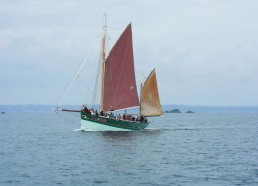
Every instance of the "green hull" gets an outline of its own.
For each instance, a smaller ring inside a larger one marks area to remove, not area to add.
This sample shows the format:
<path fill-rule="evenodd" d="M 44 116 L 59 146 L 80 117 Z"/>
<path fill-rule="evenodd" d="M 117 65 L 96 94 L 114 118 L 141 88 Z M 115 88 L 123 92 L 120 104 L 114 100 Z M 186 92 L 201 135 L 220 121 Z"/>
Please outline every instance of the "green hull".
<path fill-rule="evenodd" d="M 136 121 L 118 120 L 104 117 L 98 116 L 92 116 L 92 115 L 87 113 L 81 112 L 81 128 L 85 130 L 89 130 L 108 131 L 137 131 L 145 129 L 148 125 L 150 123 L 146 122 L 141 123 Z"/>

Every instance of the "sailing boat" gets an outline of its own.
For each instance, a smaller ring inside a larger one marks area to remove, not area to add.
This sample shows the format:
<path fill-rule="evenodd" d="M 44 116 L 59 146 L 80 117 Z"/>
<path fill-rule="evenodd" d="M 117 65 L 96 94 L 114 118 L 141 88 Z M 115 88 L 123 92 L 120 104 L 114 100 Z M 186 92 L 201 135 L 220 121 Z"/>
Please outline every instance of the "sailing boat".
<path fill-rule="evenodd" d="M 164 115 L 160 103 L 155 68 L 150 74 L 144 83 L 141 84 L 140 93 L 140 100 L 139 102 L 135 77 L 133 50 L 132 35 L 132 28 L 131 23 L 127 26 L 114 45 L 107 57 L 105 52 L 106 42 L 106 20 L 104 15 L 104 24 L 102 33 L 101 60 L 101 69 L 100 108 L 100 114 L 93 113 L 86 107 L 79 111 L 81 114 L 81 130 L 106 131 L 132 131 L 145 129 L 149 123 L 146 118 L 149 117 Z M 135 117 L 129 114 L 124 114 L 123 118 L 116 117 L 109 117 L 106 113 L 110 113 L 116 111 L 127 110 L 133 108 L 139 108 L 139 114 Z M 73 110 L 58 109 L 62 111 L 71 111 Z"/>

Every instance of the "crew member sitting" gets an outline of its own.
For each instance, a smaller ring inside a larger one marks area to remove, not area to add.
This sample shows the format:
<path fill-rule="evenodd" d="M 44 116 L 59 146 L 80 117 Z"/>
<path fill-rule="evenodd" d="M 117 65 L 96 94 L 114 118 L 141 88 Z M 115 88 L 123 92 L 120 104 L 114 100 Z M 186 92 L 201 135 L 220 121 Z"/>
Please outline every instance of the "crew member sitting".
<path fill-rule="evenodd" d="M 90 113 L 90 112 L 86 106 L 87 105 L 83 105 L 82 110 L 82 112 L 89 113 Z"/>
<path fill-rule="evenodd" d="M 91 108 L 91 114 L 92 116 L 95 115 L 94 112 L 93 108 L 92 110 Z"/>
<path fill-rule="evenodd" d="M 112 120 L 114 117 L 113 113 L 111 112 L 109 116 Z"/>
<path fill-rule="evenodd" d="M 117 120 L 121 120 L 121 115 L 119 114 L 117 118 L 119 119 Z"/>
<path fill-rule="evenodd" d="M 144 120 L 144 116 L 142 115 L 141 115 L 140 120 L 141 124 Z"/>
<path fill-rule="evenodd" d="M 124 113 L 122 119 L 125 120 L 126 120 L 126 117 Z"/>
<path fill-rule="evenodd" d="M 133 115 L 131 118 L 132 121 L 135 121 L 135 117 Z"/>
<path fill-rule="evenodd" d="M 98 116 L 99 115 L 97 109 L 95 111 L 95 116 Z"/>
<path fill-rule="evenodd" d="M 104 110 L 101 110 L 100 115 L 100 116 L 104 116 Z"/>

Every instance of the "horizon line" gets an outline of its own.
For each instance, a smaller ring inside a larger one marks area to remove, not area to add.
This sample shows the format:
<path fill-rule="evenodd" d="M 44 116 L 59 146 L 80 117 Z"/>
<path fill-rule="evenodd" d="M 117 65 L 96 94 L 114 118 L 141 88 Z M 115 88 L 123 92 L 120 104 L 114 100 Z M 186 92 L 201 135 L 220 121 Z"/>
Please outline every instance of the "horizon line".
<path fill-rule="evenodd" d="M 183 104 L 160 104 L 163 106 L 188 106 L 192 107 L 190 106 L 201 107 L 258 107 L 258 105 L 199 105 Z M 0 106 L 54 106 L 54 107 L 57 105 L 53 104 L 0 104 Z M 65 105 L 68 106 L 81 106 L 81 104 L 63 104 L 59 106 Z M 98 105 L 100 104 L 96 104 L 94 105 Z"/>

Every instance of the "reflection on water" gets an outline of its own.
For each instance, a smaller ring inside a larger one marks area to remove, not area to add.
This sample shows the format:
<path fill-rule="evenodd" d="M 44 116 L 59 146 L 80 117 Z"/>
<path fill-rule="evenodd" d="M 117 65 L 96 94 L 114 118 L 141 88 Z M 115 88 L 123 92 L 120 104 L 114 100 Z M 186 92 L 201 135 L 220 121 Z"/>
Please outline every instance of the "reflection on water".
<path fill-rule="evenodd" d="M 154 135 L 156 135 L 160 134 L 160 130 L 158 129 L 145 129 L 141 131 L 104 131 L 100 132 L 103 137 L 116 140 L 132 140 L 138 137 Z"/>
<path fill-rule="evenodd" d="M 101 135 L 105 137 L 106 138 L 121 140 L 130 140 L 134 138 L 135 137 L 135 133 L 137 132 L 131 131 L 125 131 L 127 132 L 121 131 L 104 131 L 100 133 L 102 134 Z"/>

